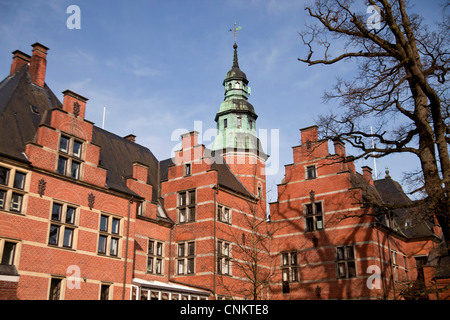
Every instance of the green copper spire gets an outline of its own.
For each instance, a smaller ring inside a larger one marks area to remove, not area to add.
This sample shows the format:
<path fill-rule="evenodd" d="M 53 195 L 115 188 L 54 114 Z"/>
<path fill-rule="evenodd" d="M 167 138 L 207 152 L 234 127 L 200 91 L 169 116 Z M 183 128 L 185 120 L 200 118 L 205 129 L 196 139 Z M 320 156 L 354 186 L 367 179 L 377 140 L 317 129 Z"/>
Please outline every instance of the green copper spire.
<path fill-rule="evenodd" d="M 256 137 L 256 122 L 257 116 L 253 106 L 248 102 L 249 92 L 248 81 L 245 73 L 239 67 L 237 50 L 238 46 L 235 42 L 233 46 L 234 51 L 232 68 L 227 73 L 223 83 L 225 89 L 224 100 L 221 104 L 218 112 L 215 118 L 217 125 L 218 134 L 215 139 L 213 146 L 213 150 L 235 149 L 252 150 L 258 150 L 258 140 Z"/>

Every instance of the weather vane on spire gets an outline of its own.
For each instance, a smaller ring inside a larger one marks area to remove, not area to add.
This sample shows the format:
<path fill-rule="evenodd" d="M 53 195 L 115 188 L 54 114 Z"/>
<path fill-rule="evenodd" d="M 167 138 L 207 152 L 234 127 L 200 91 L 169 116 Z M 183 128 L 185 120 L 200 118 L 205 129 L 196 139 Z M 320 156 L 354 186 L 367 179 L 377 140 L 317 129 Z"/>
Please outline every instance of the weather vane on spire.
<path fill-rule="evenodd" d="M 234 28 L 233 29 L 229 29 L 229 31 L 233 31 L 234 33 L 235 44 L 236 44 L 237 32 L 238 31 L 242 29 L 242 27 L 241 26 L 237 27 L 235 26 L 237 25 L 235 21 L 234 26 Z"/>

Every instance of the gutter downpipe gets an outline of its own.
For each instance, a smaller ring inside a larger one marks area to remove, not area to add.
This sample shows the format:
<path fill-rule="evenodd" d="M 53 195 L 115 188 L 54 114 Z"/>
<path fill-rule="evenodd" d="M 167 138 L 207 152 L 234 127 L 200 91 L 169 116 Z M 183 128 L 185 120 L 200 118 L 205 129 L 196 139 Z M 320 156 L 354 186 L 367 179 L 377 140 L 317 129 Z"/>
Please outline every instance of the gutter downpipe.
<path fill-rule="evenodd" d="M 217 256 L 216 247 L 216 217 L 217 205 L 216 200 L 217 202 L 216 196 L 219 190 L 217 184 L 211 188 L 214 190 L 214 203 L 213 214 L 214 218 L 213 235 L 213 248 L 214 256 L 213 269 L 214 267 L 213 274 L 213 290 L 214 300 L 216 300 L 216 261 L 217 259 L 216 254 Z"/>
<path fill-rule="evenodd" d="M 130 214 L 131 204 L 133 201 L 133 197 L 132 195 L 130 199 L 128 202 L 128 208 L 127 225 L 126 244 L 125 250 L 124 269 L 123 289 L 122 296 L 122 300 L 125 300 L 126 282 L 127 267 L 128 253 L 129 234 L 130 220 Z"/>

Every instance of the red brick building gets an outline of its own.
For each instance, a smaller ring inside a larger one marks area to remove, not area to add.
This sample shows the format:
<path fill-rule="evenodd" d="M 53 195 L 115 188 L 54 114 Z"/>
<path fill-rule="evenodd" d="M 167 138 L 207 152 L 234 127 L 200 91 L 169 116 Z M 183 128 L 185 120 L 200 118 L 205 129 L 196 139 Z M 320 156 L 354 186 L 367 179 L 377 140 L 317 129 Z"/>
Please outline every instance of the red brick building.
<path fill-rule="evenodd" d="M 248 99 L 246 75 L 239 69 L 235 44 L 233 64 L 224 81 L 225 98 L 216 116 L 220 139 L 210 151 L 198 142 L 198 132 L 191 132 L 182 136 L 181 148 L 172 159 L 158 160 L 149 149 L 136 143 L 134 135 L 121 137 L 100 128 L 85 118 L 88 99 L 70 90 L 63 91 L 62 103 L 45 82 L 48 48 L 35 42 L 31 56 L 18 50 L 14 51 L 10 74 L 0 84 L 0 299 L 147 299 L 178 300 L 236 298 L 290 299 L 343 298 L 393 298 L 405 292 L 402 282 L 417 279 L 430 251 L 438 240 L 430 228 L 432 224 L 411 222 L 405 212 L 362 215 L 375 212 L 373 207 L 361 205 L 366 199 L 381 202 L 405 197 L 400 185 L 388 178 L 372 182 L 369 167 L 360 176 L 346 156 L 344 146 L 336 142 L 334 155 L 329 155 L 326 142 L 318 140 L 316 126 L 302 130 L 303 145 L 294 148 L 294 163 L 286 166 L 286 179 L 278 186 L 279 200 L 271 205 L 271 222 L 266 222 L 266 200 L 265 155 L 256 136 L 256 113 Z M 370 290 L 367 283 L 372 266 L 381 271 L 380 283 Z M 400 224 L 410 226 L 414 228 L 396 228 Z"/>
<path fill-rule="evenodd" d="M 334 153 L 330 155 L 328 141 L 318 140 L 318 126 L 301 129 L 302 145 L 293 147 L 293 163 L 285 166 L 286 173 L 282 183 L 278 185 L 278 201 L 271 204 L 271 223 L 281 226 L 275 238 L 279 241 L 278 250 L 281 254 L 278 266 L 281 270 L 281 278 L 271 286 L 272 299 L 396 299 L 426 298 L 425 290 L 431 288 L 431 282 L 424 279 L 424 268 L 430 251 L 434 249 L 440 241 L 437 235 L 439 231 L 432 222 L 420 218 L 420 212 L 406 206 L 412 203 L 397 182 L 391 179 L 387 171 L 385 179 L 373 181 L 371 168 L 362 167 L 363 174 L 356 172 L 352 157 L 347 156 L 344 145 L 338 141 L 334 141 Z"/>

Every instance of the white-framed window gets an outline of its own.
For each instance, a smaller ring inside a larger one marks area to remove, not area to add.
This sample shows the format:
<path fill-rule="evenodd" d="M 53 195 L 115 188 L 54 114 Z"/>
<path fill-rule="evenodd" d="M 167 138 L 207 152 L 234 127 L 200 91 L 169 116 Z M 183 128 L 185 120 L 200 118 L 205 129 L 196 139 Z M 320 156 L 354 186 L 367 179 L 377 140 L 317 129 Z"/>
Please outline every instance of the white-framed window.
<path fill-rule="evenodd" d="M 163 257 L 164 243 L 161 241 L 154 240 L 149 238 L 148 245 L 147 270 L 147 273 L 157 274 L 158 275 L 162 275 L 163 273 Z"/>
<path fill-rule="evenodd" d="M 119 257 L 119 248 L 121 237 L 121 218 L 116 216 L 110 215 L 103 212 L 100 216 L 99 227 L 98 246 L 97 250 L 98 254 L 110 256 L 115 257 Z"/>
<path fill-rule="evenodd" d="M 195 241 L 188 241 L 186 242 L 181 242 L 177 244 L 177 275 L 195 274 Z"/>
<path fill-rule="evenodd" d="M 312 202 L 310 203 L 304 204 L 305 220 L 306 225 L 305 228 L 306 231 L 312 231 L 323 230 L 324 228 L 323 206 L 323 202 Z"/>
<path fill-rule="evenodd" d="M 183 223 L 194 222 L 196 218 L 196 190 L 185 190 L 187 191 L 182 191 L 178 193 L 178 219 L 179 223 Z"/>
<path fill-rule="evenodd" d="M 184 176 L 190 176 L 191 174 L 191 169 L 192 167 L 190 163 L 186 163 L 184 166 Z"/>
<path fill-rule="evenodd" d="M 24 172 L 17 168 L 0 165 L 0 210 L 4 210 L 17 213 L 23 213 L 24 202 L 26 195 L 26 190 L 25 192 L 26 185 L 27 173 Z"/>
<path fill-rule="evenodd" d="M 69 204 L 54 202 L 52 206 L 49 231 L 48 244 L 54 246 L 66 248 L 74 248 L 74 243 L 75 233 L 77 229 L 77 207 Z"/>
<path fill-rule="evenodd" d="M 62 300 L 64 296 L 64 290 L 65 284 L 64 286 L 65 279 L 60 277 L 53 277 L 50 279 L 49 294 L 49 300 Z"/>
<path fill-rule="evenodd" d="M 293 251 L 289 252 L 282 252 L 281 255 L 282 280 L 283 282 L 287 282 L 289 283 L 294 282 L 298 282 L 299 281 L 298 274 L 298 264 L 297 253 L 296 251 Z"/>
<path fill-rule="evenodd" d="M 314 165 L 310 165 L 312 166 L 306 166 L 306 179 L 313 179 L 317 178 L 317 167 Z"/>
<path fill-rule="evenodd" d="M 3 265 L 16 265 L 19 242 L 14 240 L 0 238 L 0 264 Z"/>
<path fill-rule="evenodd" d="M 231 275 L 231 243 L 224 241 L 221 240 L 217 241 L 217 270 L 218 274 L 227 275 Z"/>
<path fill-rule="evenodd" d="M 217 219 L 218 221 L 226 223 L 231 224 L 231 209 L 221 204 L 218 204 L 217 207 Z"/>
<path fill-rule="evenodd" d="M 83 142 L 73 137 L 67 135 L 61 134 L 59 145 L 58 149 L 59 153 L 56 170 L 57 173 L 71 177 L 75 179 L 81 179 L 82 154 L 83 146 Z"/>
<path fill-rule="evenodd" d="M 111 300 L 112 292 L 112 288 L 111 284 L 107 283 L 102 283 L 100 286 L 100 300 Z"/>
<path fill-rule="evenodd" d="M 356 264 L 355 254 L 353 245 L 346 245 L 344 246 L 339 246 L 335 248 L 336 259 L 337 277 L 340 278 L 353 278 L 357 277 Z"/>

